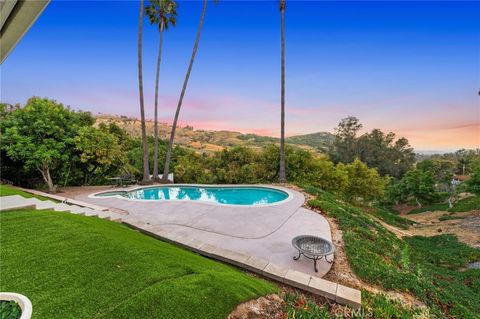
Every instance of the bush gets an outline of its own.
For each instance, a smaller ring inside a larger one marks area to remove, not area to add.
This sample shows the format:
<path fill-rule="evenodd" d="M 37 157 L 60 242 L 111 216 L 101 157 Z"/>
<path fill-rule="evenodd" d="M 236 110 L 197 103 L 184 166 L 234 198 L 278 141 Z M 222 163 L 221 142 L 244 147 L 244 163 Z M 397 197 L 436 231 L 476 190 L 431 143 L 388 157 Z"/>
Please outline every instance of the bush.
<path fill-rule="evenodd" d="M 345 165 L 341 164 L 338 164 L 337 168 L 346 172 L 348 180 L 344 193 L 345 198 L 350 201 L 355 201 L 359 198 L 368 201 L 384 196 L 384 182 L 378 173 L 376 169 L 369 169 L 366 164 L 362 163 L 358 158 L 353 163 Z"/>
<path fill-rule="evenodd" d="M 450 212 L 464 212 L 474 210 L 480 210 L 480 196 L 472 196 L 460 200 L 454 203 L 454 206 L 451 208 L 447 210 Z"/>
<path fill-rule="evenodd" d="M 477 170 L 472 174 L 470 179 L 469 180 L 465 182 L 467 186 L 467 191 L 468 191 L 475 194 L 480 195 L 480 170 Z"/>
<path fill-rule="evenodd" d="M 19 319 L 21 316 L 21 309 L 19 305 L 14 301 L 10 301 L 2 300 L 0 302 L 0 318 L 3 319 Z"/>

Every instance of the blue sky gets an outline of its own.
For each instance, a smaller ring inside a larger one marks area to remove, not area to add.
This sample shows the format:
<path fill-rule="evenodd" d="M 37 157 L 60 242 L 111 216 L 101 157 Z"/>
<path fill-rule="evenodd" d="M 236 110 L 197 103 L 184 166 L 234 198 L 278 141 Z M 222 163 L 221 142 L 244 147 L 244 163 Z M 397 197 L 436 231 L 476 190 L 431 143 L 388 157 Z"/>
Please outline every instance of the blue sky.
<path fill-rule="evenodd" d="M 451 150 L 458 147 L 480 147 L 480 98 L 477 93 L 480 88 L 480 2 L 361 2 L 287 1 L 286 16 L 286 83 L 287 135 L 293 135 L 333 129 L 342 117 L 352 115 L 359 117 L 366 129 L 379 128 L 406 136 L 417 149 Z M 1 101 L 11 103 L 24 103 L 32 95 L 50 97 L 79 109 L 97 112 L 139 116 L 136 49 L 139 2 L 135 1 L 57 1 L 53 0 L 2 66 Z M 278 136 L 279 126 L 280 74 L 280 18 L 277 1 L 220 1 L 216 5 L 212 0 L 208 6 L 200 44 L 180 119 L 181 125 L 190 124 L 197 128 L 234 130 Z M 171 121 L 191 52 L 203 3 L 196 1 L 180 1 L 177 27 L 169 30 L 165 36 L 160 85 L 160 116 L 162 121 Z M 154 74 L 159 32 L 144 20 L 144 77 L 147 117 L 153 115 Z"/>

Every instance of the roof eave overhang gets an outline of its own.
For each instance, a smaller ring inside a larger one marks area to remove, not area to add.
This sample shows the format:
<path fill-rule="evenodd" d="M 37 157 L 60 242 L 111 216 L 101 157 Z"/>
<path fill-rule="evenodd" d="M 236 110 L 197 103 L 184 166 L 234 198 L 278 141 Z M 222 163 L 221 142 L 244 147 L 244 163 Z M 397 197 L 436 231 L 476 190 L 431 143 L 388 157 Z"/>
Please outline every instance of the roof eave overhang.
<path fill-rule="evenodd" d="M 50 0 L 6 0 L 0 4 L 0 63 L 3 63 L 8 56 L 41 14 L 48 4 L 49 4 Z"/>

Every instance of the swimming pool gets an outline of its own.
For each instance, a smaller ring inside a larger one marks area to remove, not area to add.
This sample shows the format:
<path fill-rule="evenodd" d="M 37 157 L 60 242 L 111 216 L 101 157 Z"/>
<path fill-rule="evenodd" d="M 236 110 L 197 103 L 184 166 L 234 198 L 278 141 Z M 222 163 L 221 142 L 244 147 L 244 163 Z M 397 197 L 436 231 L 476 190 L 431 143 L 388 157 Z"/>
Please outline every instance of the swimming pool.
<path fill-rule="evenodd" d="M 289 197 L 288 193 L 277 189 L 266 187 L 240 186 L 222 187 L 224 186 L 154 186 L 134 189 L 129 191 L 121 191 L 105 192 L 94 194 L 94 197 L 117 197 L 134 200 L 152 200 L 165 201 L 178 200 L 207 202 L 226 205 L 233 205 L 256 206 L 272 204 L 283 201 Z"/>

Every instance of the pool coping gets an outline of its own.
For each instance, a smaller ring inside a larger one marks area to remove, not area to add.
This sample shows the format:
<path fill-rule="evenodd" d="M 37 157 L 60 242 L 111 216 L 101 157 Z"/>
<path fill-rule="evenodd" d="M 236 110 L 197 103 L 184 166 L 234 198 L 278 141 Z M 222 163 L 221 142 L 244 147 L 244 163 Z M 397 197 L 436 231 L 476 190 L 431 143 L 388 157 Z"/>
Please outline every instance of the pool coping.
<path fill-rule="evenodd" d="M 268 204 L 254 205 L 246 205 L 224 204 L 198 200 L 182 200 L 174 199 L 164 200 L 164 202 L 180 203 L 185 202 L 192 202 L 206 205 L 226 207 L 238 207 L 247 208 L 270 207 L 284 204 L 294 199 L 294 194 L 287 189 L 279 187 L 262 184 L 243 184 L 239 185 L 231 184 L 226 185 L 222 184 L 184 184 L 166 184 L 142 186 L 143 185 L 136 185 L 132 187 L 126 187 L 121 190 L 116 189 L 111 191 L 112 192 L 121 192 L 119 191 L 129 192 L 145 188 L 160 187 L 196 187 L 213 188 L 217 187 L 228 188 L 260 188 L 271 189 L 288 194 L 288 197 L 280 201 Z M 120 195 L 106 196 L 96 196 L 99 194 L 109 192 L 108 190 L 102 190 L 88 195 L 88 198 L 104 200 L 103 199 L 115 198 L 126 201 L 135 202 L 157 202 L 160 200 L 154 199 L 131 199 Z"/>

